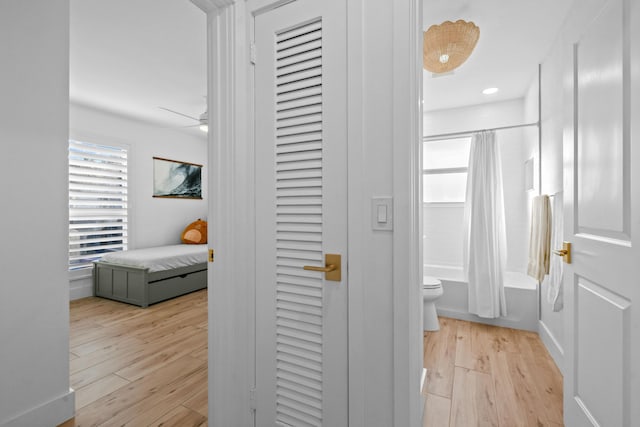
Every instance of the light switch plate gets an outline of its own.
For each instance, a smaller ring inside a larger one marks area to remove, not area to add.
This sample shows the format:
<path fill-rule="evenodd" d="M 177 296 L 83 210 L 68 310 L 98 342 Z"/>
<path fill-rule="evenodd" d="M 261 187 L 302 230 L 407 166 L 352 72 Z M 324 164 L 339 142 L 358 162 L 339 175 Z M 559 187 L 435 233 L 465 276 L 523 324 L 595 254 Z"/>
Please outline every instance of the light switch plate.
<path fill-rule="evenodd" d="M 388 231 L 393 230 L 393 201 L 392 197 L 372 197 L 371 215 L 372 227 L 373 230 L 381 230 Z"/>

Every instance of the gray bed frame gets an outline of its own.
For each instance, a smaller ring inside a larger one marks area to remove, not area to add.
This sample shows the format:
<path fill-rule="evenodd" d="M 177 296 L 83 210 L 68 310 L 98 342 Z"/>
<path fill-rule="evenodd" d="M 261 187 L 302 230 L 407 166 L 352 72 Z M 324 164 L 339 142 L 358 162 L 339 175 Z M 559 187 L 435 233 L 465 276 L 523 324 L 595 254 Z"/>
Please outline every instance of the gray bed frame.
<path fill-rule="evenodd" d="M 98 261 L 94 262 L 93 279 L 95 296 L 101 297 L 145 307 L 155 303 L 192 292 L 207 287 L 207 263 L 203 263 L 174 269 L 150 273 L 146 269 Z"/>

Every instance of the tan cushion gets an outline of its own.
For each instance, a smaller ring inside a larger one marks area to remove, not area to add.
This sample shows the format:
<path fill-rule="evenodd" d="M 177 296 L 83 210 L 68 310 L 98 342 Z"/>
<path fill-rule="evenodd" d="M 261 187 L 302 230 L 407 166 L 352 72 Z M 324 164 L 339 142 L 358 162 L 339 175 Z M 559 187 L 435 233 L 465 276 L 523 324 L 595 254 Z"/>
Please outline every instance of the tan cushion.
<path fill-rule="evenodd" d="M 203 244 L 207 243 L 207 222 L 200 219 L 198 219 L 187 226 L 184 230 L 181 235 L 181 239 L 182 243 L 189 244 Z"/>

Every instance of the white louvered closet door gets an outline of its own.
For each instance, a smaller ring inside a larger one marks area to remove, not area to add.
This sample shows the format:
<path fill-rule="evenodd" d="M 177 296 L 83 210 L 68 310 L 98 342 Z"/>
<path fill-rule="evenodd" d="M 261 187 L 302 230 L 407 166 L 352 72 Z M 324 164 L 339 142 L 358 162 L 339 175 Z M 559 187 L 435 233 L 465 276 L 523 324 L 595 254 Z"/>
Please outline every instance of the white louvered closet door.
<path fill-rule="evenodd" d="M 346 21 L 346 4 L 344 0 L 298 0 L 255 17 L 256 209 L 256 426 L 316 426 L 339 427 L 348 425 L 347 294 L 347 232 Z M 323 267 L 325 254 L 340 254 L 342 258 L 342 278 L 340 282 L 325 280 L 325 273 L 303 270 L 304 265 Z"/>

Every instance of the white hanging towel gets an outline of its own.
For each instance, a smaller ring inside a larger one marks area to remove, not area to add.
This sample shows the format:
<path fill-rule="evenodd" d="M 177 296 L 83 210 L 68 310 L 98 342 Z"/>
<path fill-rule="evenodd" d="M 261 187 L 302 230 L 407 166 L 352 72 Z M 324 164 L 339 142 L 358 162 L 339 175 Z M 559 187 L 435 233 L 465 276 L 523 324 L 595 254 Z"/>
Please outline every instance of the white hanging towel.
<path fill-rule="evenodd" d="M 541 282 L 545 275 L 549 272 L 550 250 L 551 226 L 551 212 L 550 203 L 548 195 L 541 195 L 535 197 L 532 202 L 532 207 L 531 228 L 529 246 L 529 258 L 527 271 L 528 275 Z"/>
<path fill-rule="evenodd" d="M 550 259 L 549 274 L 545 277 L 545 281 L 547 288 L 547 300 L 552 306 L 553 312 L 561 311 L 563 307 L 563 259 L 559 256 L 555 256 Z M 562 193 L 558 193 L 553 197 L 552 210 L 552 219 L 551 248 L 561 248 L 563 240 L 563 204 Z"/>
<path fill-rule="evenodd" d="M 469 312 L 484 318 L 495 318 L 508 315 L 504 290 L 504 275 L 506 260 L 506 232 L 500 154 L 494 132 L 482 132 L 472 135 L 464 213 L 464 237 L 463 254 L 465 275 L 468 282 L 468 292 Z"/>

